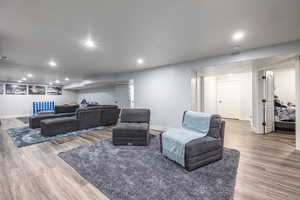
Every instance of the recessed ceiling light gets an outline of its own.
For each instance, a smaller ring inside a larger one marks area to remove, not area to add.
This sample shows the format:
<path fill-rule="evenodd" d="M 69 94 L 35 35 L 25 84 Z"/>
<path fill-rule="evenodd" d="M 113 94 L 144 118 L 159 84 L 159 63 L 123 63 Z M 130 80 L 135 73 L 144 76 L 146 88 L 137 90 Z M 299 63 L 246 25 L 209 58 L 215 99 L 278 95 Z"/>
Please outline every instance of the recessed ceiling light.
<path fill-rule="evenodd" d="M 94 40 L 89 36 L 87 39 L 83 40 L 82 44 L 84 44 L 82 45 L 89 49 L 93 49 L 96 48 L 96 44 Z"/>
<path fill-rule="evenodd" d="M 65 79 L 65 81 L 69 81 L 70 80 L 67 76 Z"/>
<path fill-rule="evenodd" d="M 138 64 L 143 64 L 144 62 L 145 61 L 141 58 L 137 59 L 137 61 Z"/>
<path fill-rule="evenodd" d="M 27 77 L 31 78 L 32 76 L 33 78 L 33 74 L 29 73 L 28 75 L 27 73 Z"/>
<path fill-rule="evenodd" d="M 58 66 L 57 65 L 57 63 L 55 61 L 51 60 L 48 62 L 49 66 L 54 67 Z"/>
<path fill-rule="evenodd" d="M 25 81 L 28 79 L 25 77 L 23 77 L 22 80 Z"/>
<path fill-rule="evenodd" d="M 18 79 L 18 83 L 21 83 L 23 81 L 19 80 Z"/>
<path fill-rule="evenodd" d="M 53 83 L 51 82 L 49 82 L 49 85 L 53 85 Z"/>
<path fill-rule="evenodd" d="M 61 82 L 58 80 L 56 80 L 55 83 L 59 84 Z"/>
<path fill-rule="evenodd" d="M 242 31 L 238 31 L 234 33 L 232 37 L 233 40 L 235 41 L 239 41 L 243 39 L 245 35 L 246 34 Z"/>

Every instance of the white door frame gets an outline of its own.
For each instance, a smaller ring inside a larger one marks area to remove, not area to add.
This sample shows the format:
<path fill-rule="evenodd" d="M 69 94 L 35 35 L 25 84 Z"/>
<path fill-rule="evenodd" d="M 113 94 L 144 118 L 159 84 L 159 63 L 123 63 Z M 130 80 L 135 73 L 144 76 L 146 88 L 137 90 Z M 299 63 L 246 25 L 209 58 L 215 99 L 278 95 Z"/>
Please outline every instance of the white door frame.
<path fill-rule="evenodd" d="M 300 117 L 300 113 L 299 109 L 300 105 L 300 57 L 298 57 L 295 66 L 295 81 L 296 87 L 295 85 L 296 93 L 296 112 L 296 149 L 299 150 L 300 150 Z"/>
<path fill-rule="evenodd" d="M 192 110 L 195 111 L 200 112 L 204 112 L 204 86 L 203 82 L 204 78 L 203 77 L 199 72 L 195 71 L 193 71 L 192 74 L 191 82 L 192 94 Z"/>

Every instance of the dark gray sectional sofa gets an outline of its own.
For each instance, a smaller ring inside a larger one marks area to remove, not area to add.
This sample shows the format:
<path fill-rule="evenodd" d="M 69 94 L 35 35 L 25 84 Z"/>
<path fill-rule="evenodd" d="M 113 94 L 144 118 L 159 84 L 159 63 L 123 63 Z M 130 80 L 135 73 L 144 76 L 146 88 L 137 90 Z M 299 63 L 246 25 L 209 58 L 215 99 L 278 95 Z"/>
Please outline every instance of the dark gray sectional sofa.
<path fill-rule="evenodd" d="M 57 118 L 70 117 L 75 116 L 75 111 L 80 107 L 77 105 L 59 105 L 55 106 L 55 111 L 54 113 L 46 114 L 40 114 L 34 115 L 29 118 L 29 127 L 33 129 L 38 128 L 42 127 L 41 126 L 40 124 L 42 120 L 49 119 Z"/>
<path fill-rule="evenodd" d="M 45 119 L 40 122 L 41 126 L 41 134 L 45 136 L 51 136 L 61 134 L 72 131 L 92 128 L 100 126 L 116 124 L 119 116 L 120 110 L 117 106 L 113 105 L 99 105 L 101 106 L 96 106 L 84 108 L 77 109 L 74 116 L 68 117 Z"/>

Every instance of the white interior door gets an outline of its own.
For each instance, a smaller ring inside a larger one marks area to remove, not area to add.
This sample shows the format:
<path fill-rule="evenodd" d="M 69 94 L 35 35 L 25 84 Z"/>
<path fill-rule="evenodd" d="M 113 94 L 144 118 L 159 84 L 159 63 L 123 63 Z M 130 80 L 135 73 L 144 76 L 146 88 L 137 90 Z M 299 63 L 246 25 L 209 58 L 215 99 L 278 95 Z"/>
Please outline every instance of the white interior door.
<path fill-rule="evenodd" d="M 265 133 L 269 133 L 274 131 L 274 108 L 274 76 L 272 71 L 267 71 L 265 72 L 265 76 L 264 93 L 266 102 L 265 103 Z"/>
<path fill-rule="evenodd" d="M 224 118 L 228 118 L 239 119 L 240 115 L 240 81 L 236 80 L 217 80 L 217 112 Z"/>

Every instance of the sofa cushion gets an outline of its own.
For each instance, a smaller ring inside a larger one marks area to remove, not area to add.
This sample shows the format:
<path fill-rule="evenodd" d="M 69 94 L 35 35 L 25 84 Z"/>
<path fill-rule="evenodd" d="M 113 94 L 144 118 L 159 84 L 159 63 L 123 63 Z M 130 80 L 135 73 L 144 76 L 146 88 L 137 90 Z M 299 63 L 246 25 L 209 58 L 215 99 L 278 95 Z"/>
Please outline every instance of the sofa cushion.
<path fill-rule="evenodd" d="M 54 118 L 69 117 L 73 116 L 76 114 L 74 113 L 60 113 L 58 114 L 42 114 L 34 115 L 29 118 L 29 127 L 32 128 L 38 128 L 40 127 L 40 123 L 42 120 Z"/>
<path fill-rule="evenodd" d="M 78 121 L 79 121 L 79 128 L 82 129 L 86 129 L 96 127 L 101 125 L 100 112 L 102 111 L 99 109 L 78 109 L 76 116 Z"/>
<path fill-rule="evenodd" d="M 78 130 L 78 122 L 76 118 L 77 117 L 62 117 L 64 118 L 60 118 L 46 119 L 41 121 L 41 134 L 45 136 L 54 136 L 60 134 L 62 134 L 73 131 Z"/>
<path fill-rule="evenodd" d="M 145 123 L 119 123 L 115 128 L 115 129 L 119 129 L 134 130 L 148 130 L 149 128 L 149 124 Z"/>
<path fill-rule="evenodd" d="M 74 115 L 73 117 L 69 117 L 55 118 L 42 120 L 41 123 L 46 124 L 50 124 L 55 122 L 59 122 L 61 123 L 69 121 L 73 121 L 77 119 L 76 118 Z"/>
<path fill-rule="evenodd" d="M 121 122 L 124 123 L 149 123 L 150 119 L 150 110 L 148 109 L 122 109 L 121 114 Z"/>

